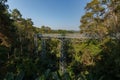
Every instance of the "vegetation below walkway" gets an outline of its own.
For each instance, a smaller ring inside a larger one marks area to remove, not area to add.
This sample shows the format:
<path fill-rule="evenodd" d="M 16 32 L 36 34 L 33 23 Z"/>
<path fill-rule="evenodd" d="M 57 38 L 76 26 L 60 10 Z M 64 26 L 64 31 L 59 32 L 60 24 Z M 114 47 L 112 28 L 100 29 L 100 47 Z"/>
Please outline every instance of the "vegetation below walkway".
<path fill-rule="evenodd" d="M 39 33 L 61 33 L 63 34 L 68 33 L 72 33 L 75 31 L 55 30 L 51 30 L 49 27 L 43 26 L 40 28 L 33 26 L 33 21 L 29 18 L 26 19 L 22 17 L 22 15 L 19 10 L 15 9 L 10 12 L 8 10 L 8 5 L 6 4 L 7 0 L 0 0 L 0 80 L 120 80 L 120 36 L 116 34 L 120 33 L 120 13 L 119 15 L 120 9 L 120 1 L 118 0 L 93 0 L 85 6 L 86 12 L 81 19 L 80 32 L 81 33 L 94 38 L 87 40 L 84 42 L 80 42 L 80 41 L 76 39 L 70 40 L 66 40 L 65 46 L 66 64 L 66 72 L 64 73 L 61 72 L 59 67 L 60 57 L 60 43 L 58 40 L 54 39 L 50 39 L 46 40 L 46 53 L 45 58 L 42 58 L 41 55 L 42 49 L 40 45 L 41 44 L 41 40 L 38 41 L 39 45 L 38 46 L 38 54 L 35 53 L 34 38 L 34 34 Z M 101 38 L 98 40 L 94 40 L 95 36 L 93 35 L 97 35 Z M 111 40 L 111 36 L 115 38 Z"/>

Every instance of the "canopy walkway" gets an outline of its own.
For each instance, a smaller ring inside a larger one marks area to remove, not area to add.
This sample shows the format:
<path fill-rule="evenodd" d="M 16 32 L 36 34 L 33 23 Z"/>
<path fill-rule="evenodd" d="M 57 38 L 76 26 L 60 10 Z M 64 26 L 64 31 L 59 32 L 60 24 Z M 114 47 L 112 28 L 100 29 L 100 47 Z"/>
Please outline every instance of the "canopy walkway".
<path fill-rule="evenodd" d="M 60 38 L 73 39 L 84 39 L 89 38 L 84 36 L 84 35 L 77 33 L 73 33 L 75 34 L 64 34 L 66 35 L 62 34 L 36 34 L 37 37 L 42 38 L 56 38 L 60 39 Z"/>
<path fill-rule="evenodd" d="M 90 39 L 90 37 L 85 37 L 85 36 L 81 34 L 76 33 L 74 34 L 64 34 L 66 35 L 62 34 L 35 34 L 34 38 L 35 48 L 35 50 L 36 48 L 35 53 L 38 54 L 38 40 L 41 40 L 41 47 L 42 49 L 40 54 L 42 59 L 43 58 L 44 58 L 46 54 L 46 45 L 47 47 L 46 41 L 52 38 L 58 39 L 61 43 L 60 54 L 60 61 L 59 59 L 60 63 L 59 61 L 60 65 L 59 64 L 60 68 L 60 69 L 63 74 L 66 72 L 66 65 L 65 67 L 66 63 L 65 58 L 66 58 L 65 53 L 66 55 L 65 50 L 65 48 L 64 50 L 66 43 L 65 42 L 66 40 L 75 39 L 84 40 L 82 42 L 86 40 L 84 39 Z"/>
<path fill-rule="evenodd" d="M 47 46 L 46 41 L 50 39 L 54 39 L 54 38 L 59 40 L 60 42 L 60 47 L 61 45 L 60 50 L 60 58 L 59 63 L 60 69 L 63 74 L 66 72 L 66 59 L 65 61 L 66 58 L 65 53 L 66 55 L 65 50 L 65 45 L 66 45 L 65 41 L 67 40 L 78 39 L 79 39 L 79 42 L 84 42 L 89 39 L 100 39 L 100 37 L 98 36 L 90 37 L 89 35 L 87 36 L 82 34 L 76 33 L 72 34 L 64 34 L 66 35 L 62 34 L 35 34 L 34 36 L 35 50 L 36 48 L 35 53 L 38 54 L 38 40 L 41 40 L 41 49 L 42 47 L 41 52 L 40 54 L 42 59 L 43 57 L 43 60 L 46 54 L 46 48 Z M 112 39 L 116 39 L 117 38 L 111 37 Z M 115 36 L 119 38 L 120 35 Z M 74 41 L 76 40 L 72 40 Z"/>
<path fill-rule="evenodd" d="M 82 42 L 84 42 L 89 39 L 98 39 L 96 40 L 100 39 L 101 41 L 101 37 L 98 35 L 93 34 L 91 38 L 90 35 L 85 35 L 77 33 L 73 33 L 69 34 L 35 34 L 34 36 L 35 50 L 36 48 L 35 53 L 38 54 L 38 40 L 41 40 L 41 44 L 40 42 L 41 46 L 41 52 L 40 50 L 41 59 L 42 57 L 44 61 L 45 58 L 44 57 L 46 56 L 46 52 L 47 52 L 46 48 L 47 46 L 46 41 L 50 39 L 58 39 L 60 42 L 60 55 L 59 64 L 61 72 L 62 73 L 64 74 L 66 71 L 66 58 L 65 54 L 66 54 L 65 50 L 66 48 L 65 47 L 66 43 L 64 43 L 68 40 L 71 40 L 76 41 L 73 39 L 77 39 L 77 41 Z M 112 36 L 107 36 L 110 37 L 112 39 L 120 39 L 120 34 L 116 34 Z"/>

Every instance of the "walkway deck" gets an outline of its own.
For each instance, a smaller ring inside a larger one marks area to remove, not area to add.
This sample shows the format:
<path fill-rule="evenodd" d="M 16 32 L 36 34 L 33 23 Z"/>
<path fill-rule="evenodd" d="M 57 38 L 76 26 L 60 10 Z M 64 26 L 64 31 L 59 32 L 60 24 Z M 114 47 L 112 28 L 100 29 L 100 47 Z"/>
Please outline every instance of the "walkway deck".
<path fill-rule="evenodd" d="M 56 38 L 60 39 L 61 38 L 74 39 L 86 39 L 87 38 L 88 40 L 88 37 L 83 36 L 85 35 L 74 33 L 76 34 L 64 34 L 66 35 L 58 34 L 38 34 L 36 35 L 40 38 Z"/>

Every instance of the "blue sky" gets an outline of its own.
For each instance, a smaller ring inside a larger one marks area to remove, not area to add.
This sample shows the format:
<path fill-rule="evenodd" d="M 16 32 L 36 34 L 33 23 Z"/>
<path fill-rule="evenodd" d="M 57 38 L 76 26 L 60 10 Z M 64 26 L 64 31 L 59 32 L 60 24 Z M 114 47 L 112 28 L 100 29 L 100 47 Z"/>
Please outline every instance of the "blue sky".
<path fill-rule="evenodd" d="M 10 9 L 12 10 L 12 9 L 16 8 L 21 12 L 23 17 L 26 18 L 31 18 L 34 23 L 35 26 L 40 27 L 43 25 L 51 27 L 53 29 L 58 29 L 75 30 L 79 30 L 80 20 L 81 16 L 83 15 L 85 11 L 84 8 L 86 4 L 87 3 L 91 0 L 8 0 L 8 4 Z"/>

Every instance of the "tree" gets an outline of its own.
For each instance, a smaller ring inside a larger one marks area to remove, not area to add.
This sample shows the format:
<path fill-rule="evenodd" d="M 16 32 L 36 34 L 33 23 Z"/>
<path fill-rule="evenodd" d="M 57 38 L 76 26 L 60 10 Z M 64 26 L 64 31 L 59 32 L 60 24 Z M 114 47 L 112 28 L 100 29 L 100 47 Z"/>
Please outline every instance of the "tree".
<path fill-rule="evenodd" d="M 117 56 L 119 56 L 120 55 L 119 50 L 120 40 L 120 36 L 116 36 L 120 33 L 120 23 L 119 25 L 120 17 L 120 13 L 119 15 L 120 9 L 120 1 L 118 0 L 93 0 L 89 3 L 88 3 L 85 9 L 86 9 L 86 13 L 85 14 L 81 19 L 81 23 L 82 23 L 80 27 L 81 28 L 81 32 L 86 33 L 91 36 L 95 35 L 96 34 L 98 35 L 103 39 L 102 42 L 99 42 L 98 45 L 101 51 L 96 54 L 98 55 L 94 56 L 92 54 L 92 57 L 85 57 L 90 55 L 88 54 L 92 52 L 87 52 L 87 56 L 84 52 L 83 55 L 86 55 L 82 57 L 85 58 L 87 58 L 85 61 L 90 59 L 91 61 L 91 58 L 93 63 L 94 61 L 94 66 L 87 66 L 89 74 L 88 74 L 85 76 L 92 77 L 92 80 L 99 80 L 97 79 L 104 80 L 112 80 L 114 79 L 119 80 L 120 78 L 118 75 L 120 72 L 118 72 L 119 70 L 118 66 L 119 68 L 120 58 L 119 60 Z M 90 46 L 90 45 L 91 44 L 87 45 Z M 84 63 L 84 60 L 82 60 L 83 61 Z M 91 48 L 90 50 L 92 50 Z"/>
<path fill-rule="evenodd" d="M 7 40 L 6 42 L 7 42 L 7 44 L 11 44 L 12 42 L 14 43 L 15 37 L 16 35 L 13 36 L 12 34 L 16 34 L 16 29 L 14 25 L 12 25 L 12 22 L 14 22 L 10 19 L 10 14 L 9 14 L 7 9 L 8 9 L 8 5 L 5 4 L 7 2 L 7 0 L 2 0 L 0 1 L 0 33 L 1 33 L 1 35 L 3 35 L 4 37 L 0 37 L 0 38 L 4 38 L 7 37 L 6 39 L 4 39 L 4 40 Z M 2 39 L 3 40 L 3 39 Z"/>
<path fill-rule="evenodd" d="M 101 39 L 107 34 L 107 30 L 105 26 L 104 25 L 103 23 L 102 25 L 103 19 L 103 15 L 101 15 L 103 12 L 105 8 L 102 6 L 99 0 L 92 0 L 91 2 L 86 5 L 85 10 L 86 8 L 86 13 L 85 14 L 81 19 L 81 27 L 80 25 L 81 32 L 91 37 L 96 37 Z"/>
<path fill-rule="evenodd" d="M 120 36 L 115 36 L 118 35 L 120 33 L 120 29 L 119 31 L 120 25 L 119 23 L 120 19 L 120 13 L 119 15 L 120 9 L 120 1 L 118 0 L 100 0 L 102 1 L 102 5 L 106 6 L 105 7 L 104 14 L 104 24 L 107 28 L 109 32 L 109 36 L 110 35 L 116 38 L 117 40 L 118 38 L 119 40 Z"/>
<path fill-rule="evenodd" d="M 17 9 L 13 9 L 12 14 L 11 15 L 14 20 L 18 20 L 18 19 L 22 18 L 22 16 L 19 10 Z"/>
<path fill-rule="evenodd" d="M 50 33 L 51 32 L 51 28 L 47 26 L 41 26 L 41 33 Z"/>

